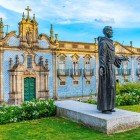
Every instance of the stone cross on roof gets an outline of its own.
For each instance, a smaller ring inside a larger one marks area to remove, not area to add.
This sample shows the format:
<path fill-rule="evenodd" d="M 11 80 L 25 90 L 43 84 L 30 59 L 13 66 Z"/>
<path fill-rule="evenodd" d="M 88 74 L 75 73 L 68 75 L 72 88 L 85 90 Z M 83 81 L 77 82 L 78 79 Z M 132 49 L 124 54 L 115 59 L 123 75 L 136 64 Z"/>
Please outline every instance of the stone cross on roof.
<path fill-rule="evenodd" d="M 29 16 L 29 12 L 32 11 L 29 7 L 28 5 L 27 8 L 24 10 L 27 10 L 27 19 L 31 18 Z"/>

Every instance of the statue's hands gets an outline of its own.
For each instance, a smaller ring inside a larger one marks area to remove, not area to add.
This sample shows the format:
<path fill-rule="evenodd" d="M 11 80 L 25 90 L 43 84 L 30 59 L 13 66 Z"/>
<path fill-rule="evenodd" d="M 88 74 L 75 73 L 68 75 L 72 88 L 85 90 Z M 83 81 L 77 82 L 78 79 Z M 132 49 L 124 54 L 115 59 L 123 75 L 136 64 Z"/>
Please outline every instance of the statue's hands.
<path fill-rule="evenodd" d="M 99 72 L 100 76 L 103 76 L 105 73 L 105 71 L 103 67 L 100 67 Z"/>
<path fill-rule="evenodd" d="M 123 61 L 129 61 L 129 58 L 125 56 L 121 55 L 123 56 L 118 58 L 120 59 L 118 60 Z"/>

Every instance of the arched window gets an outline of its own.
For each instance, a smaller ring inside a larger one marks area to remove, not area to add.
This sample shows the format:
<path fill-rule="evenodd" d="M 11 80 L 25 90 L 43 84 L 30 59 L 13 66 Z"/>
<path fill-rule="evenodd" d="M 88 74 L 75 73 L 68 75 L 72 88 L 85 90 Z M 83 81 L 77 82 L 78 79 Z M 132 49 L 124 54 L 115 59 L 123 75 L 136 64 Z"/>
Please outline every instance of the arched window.
<path fill-rule="evenodd" d="M 128 63 L 129 62 L 125 61 L 123 63 L 123 74 L 128 74 Z"/>
<path fill-rule="evenodd" d="M 83 58 L 85 58 L 84 69 L 86 74 L 90 74 L 91 70 L 91 66 L 90 59 L 91 57 L 88 55 L 87 55 Z"/>
<path fill-rule="evenodd" d="M 58 67 L 59 71 L 61 74 L 65 73 L 65 56 L 63 55 L 62 54 L 59 58 Z"/>
<path fill-rule="evenodd" d="M 91 67 L 90 64 L 90 58 L 86 58 L 85 63 L 85 68 L 86 72 L 90 72 Z"/>
<path fill-rule="evenodd" d="M 80 72 L 78 61 L 79 57 L 77 54 L 75 54 L 71 56 L 72 58 L 72 70 L 71 71 L 73 75 L 78 75 Z"/>

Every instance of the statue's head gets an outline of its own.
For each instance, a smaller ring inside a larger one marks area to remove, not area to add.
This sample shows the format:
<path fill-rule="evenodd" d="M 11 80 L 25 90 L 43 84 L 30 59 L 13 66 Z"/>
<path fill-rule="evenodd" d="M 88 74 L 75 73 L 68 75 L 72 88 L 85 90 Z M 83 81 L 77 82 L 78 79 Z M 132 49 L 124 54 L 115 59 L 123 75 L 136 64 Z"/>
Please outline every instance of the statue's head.
<path fill-rule="evenodd" d="M 113 37 L 113 31 L 111 26 L 105 26 L 103 29 L 103 33 L 106 37 L 111 38 Z"/>

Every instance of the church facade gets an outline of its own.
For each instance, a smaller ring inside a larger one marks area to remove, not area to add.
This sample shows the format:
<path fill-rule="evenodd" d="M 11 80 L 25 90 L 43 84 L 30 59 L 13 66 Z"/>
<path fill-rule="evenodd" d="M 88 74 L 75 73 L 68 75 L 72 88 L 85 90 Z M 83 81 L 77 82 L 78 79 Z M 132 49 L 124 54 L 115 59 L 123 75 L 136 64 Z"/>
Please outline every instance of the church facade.
<path fill-rule="evenodd" d="M 48 35 L 44 33 L 40 34 L 38 32 L 38 24 L 34 14 L 32 19 L 29 14 L 30 9 L 27 6 L 27 15 L 22 14 L 22 20 L 18 23 L 19 28 L 18 35 L 14 30 L 4 35 L 3 28 L 4 24 L 1 18 L 0 23 L 0 102 L 6 101 L 10 104 L 19 104 L 24 101 L 29 101 L 33 99 L 43 99 L 52 98 L 57 99 L 73 97 L 88 96 L 97 92 L 98 82 L 98 45 L 96 41 L 92 43 L 62 41 L 58 40 L 58 35 L 54 33 L 53 27 L 51 24 L 50 30 L 50 34 Z M 116 70 L 116 76 L 117 82 L 123 83 L 126 82 L 136 82 L 140 81 L 140 49 L 132 47 L 132 45 L 128 46 L 125 46 L 116 41 L 114 44 L 115 45 L 116 55 L 122 56 L 123 55 L 128 57 L 129 61 L 123 62 L 122 67 Z"/>

